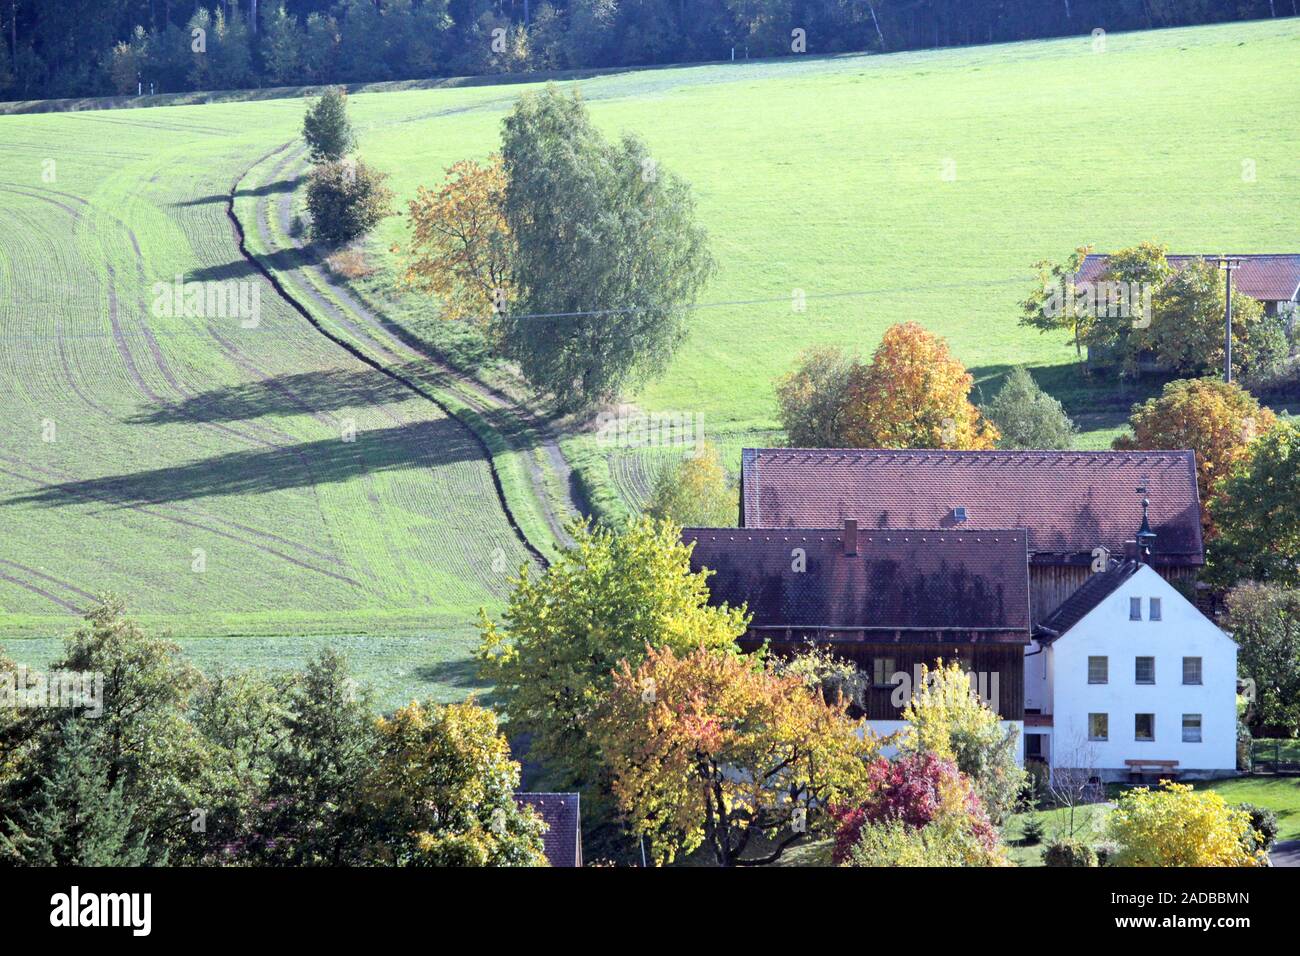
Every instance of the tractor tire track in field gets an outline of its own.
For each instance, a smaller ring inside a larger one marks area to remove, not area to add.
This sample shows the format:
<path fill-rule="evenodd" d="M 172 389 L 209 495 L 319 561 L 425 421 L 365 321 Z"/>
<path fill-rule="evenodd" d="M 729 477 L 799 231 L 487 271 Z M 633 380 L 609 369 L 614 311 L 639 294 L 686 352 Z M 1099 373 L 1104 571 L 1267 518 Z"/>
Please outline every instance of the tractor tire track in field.
<path fill-rule="evenodd" d="M 341 303 L 337 306 L 310 288 L 302 290 L 319 307 L 360 339 L 376 341 L 376 345 L 393 363 L 409 363 L 412 359 L 430 365 L 436 379 L 454 382 L 461 387 L 457 397 L 474 412 L 489 419 L 494 413 L 506 412 L 515 416 L 533 435 L 564 490 L 570 512 L 581 516 L 589 511 L 575 486 L 571 467 L 560 448 L 554 431 L 531 411 L 497 390 L 456 369 L 429 352 L 426 346 L 408 340 L 402 330 L 376 313 L 354 289 L 339 285 L 326 270 L 305 262 L 302 268 L 328 287 Z M 541 466 L 525 450 L 516 447 L 547 525 L 556 541 L 565 546 L 573 543 L 565 528 L 567 517 L 556 513 Z M 292 193 L 279 193 L 275 211 L 280 230 L 286 237 L 291 235 Z M 271 181 L 283 175 L 291 163 L 303 164 L 304 148 L 300 147 L 284 156 L 270 171 Z M 256 223 L 263 246 L 273 248 L 263 209 L 268 197 L 261 195 L 258 202 Z M 263 157 L 259 162 L 293 146 L 292 140 Z M 301 253 L 304 249 L 304 243 L 295 241 L 294 248 Z M 364 330 L 349 320 L 349 316 L 364 324 Z"/>
<path fill-rule="evenodd" d="M 230 532 L 206 527 L 189 519 L 194 517 L 275 542 L 280 546 L 296 550 L 312 558 L 340 567 L 345 564 L 335 551 L 327 553 L 273 533 L 200 511 L 195 514 L 180 510 L 182 517 L 130 504 L 133 510 L 221 536 L 284 559 L 297 566 L 333 577 L 358 587 L 362 586 L 359 582 L 279 552 Z M 108 301 L 114 341 L 134 386 L 150 401 L 165 406 L 170 404 L 153 392 L 141 375 L 119 323 L 114 268 L 108 264 Z M 93 400 L 80 389 L 67 359 L 62 324 L 56 324 L 56 337 L 61 362 L 68 386 L 88 407 L 111 419 L 117 418 L 109 409 Z M 280 432 L 281 442 L 269 441 L 220 424 L 195 421 L 199 425 L 215 429 L 252 444 L 275 448 L 290 448 L 298 439 Z M 182 397 L 193 396 L 174 377 L 156 340 L 146 326 L 143 330 L 151 351 L 165 379 Z M 57 207 L 79 222 L 81 211 L 31 189 L 13 188 L 14 184 L 0 183 L 0 187 Z M 143 257 L 135 233 L 119 219 L 110 216 L 128 235 L 134 250 L 139 274 L 144 275 Z M 35 469 L 61 481 L 76 480 L 76 475 L 41 468 L 7 458 L 12 463 Z M 93 209 L 86 199 L 55 190 L 45 191 Z M 297 455 L 310 475 L 310 464 L 300 451 Z M 319 500 L 313 483 L 311 487 L 319 511 Z M 7 472 L 26 481 L 36 480 Z M 333 423 L 326 417 L 325 423 L 333 427 Z"/>
<path fill-rule="evenodd" d="M 96 596 L 81 588 L 36 569 L 18 563 L 8 559 L 0 558 L 0 564 L 20 573 L 24 574 L 31 578 L 38 578 L 57 587 L 74 594 L 88 602 L 94 603 Z M 14 580 L 11 576 L 8 580 Z"/>
<path fill-rule="evenodd" d="M 284 302 L 300 315 L 319 333 L 360 362 L 403 386 L 435 406 L 445 415 L 466 430 L 483 455 L 500 506 L 508 523 L 525 550 L 543 566 L 549 565 L 548 559 L 527 537 L 510 507 L 490 448 L 482 437 L 463 423 L 440 399 L 419 384 L 368 355 L 359 348 L 326 328 L 247 247 L 245 229 L 234 208 L 235 197 L 240 183 L 249 170 L 292 145 L 292 141 L 265 154 L 236 176 L 226 196 L 225 208 L 239 253 L 268 283 Z"/>
<path fill-rule="evenodd" d="M 218 536 L 280 559 L 303 569 L 327 576 L 356 587 L 363 586 L 360 582 L 346 575 L 316 566 L 268 545 L 258 543 L 219 527 L 210 527 L 200 522 L 206 521 L 239 529 L 245 532 L 276 539 L 288 546 L 308 550 L 302 545 L 207 514 L 191 515 L 185 512 L 175 513 L 158 504 L 120 503 L 105 495 L 99 499 L 107 504 L 120 506 L 141 514 Z M 0 467 L 0 473 L 43 488 L 48 486 L 48 481 L 13 469 L 24 469 L 61 481 L 76 481 L 75 476 L 40 466 L 1 454 L 0 459 L 12 467 Z M 321 555 L 322 559 L 341 564 L 337 557 Z"/>

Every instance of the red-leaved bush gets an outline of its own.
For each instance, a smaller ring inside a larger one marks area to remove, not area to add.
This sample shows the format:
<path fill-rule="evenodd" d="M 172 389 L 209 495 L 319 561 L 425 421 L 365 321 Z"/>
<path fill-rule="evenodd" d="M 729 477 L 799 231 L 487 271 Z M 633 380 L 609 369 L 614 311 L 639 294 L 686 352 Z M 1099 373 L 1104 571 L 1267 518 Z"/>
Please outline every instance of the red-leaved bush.
<path fill-rule="evenodd" d="M 837 825 L 833 859 L 836 865 L 843 864 L 858 841 L 863 824 L 897 820 L 910 827 L 921 828 L 931 823 L 943 808 L 942 794 L 956 794 L 968 820 L 969 831 L 978 843 L 991 851 L 997 844 L 997 832 L 967 777 L 961 773 L 953 762 L 929 753 L 903 755 L 894 760 L 879 758 L 869 768 L 872 796 L 864 803 L 855 807 L 833 807 L 829 810 Z"/>

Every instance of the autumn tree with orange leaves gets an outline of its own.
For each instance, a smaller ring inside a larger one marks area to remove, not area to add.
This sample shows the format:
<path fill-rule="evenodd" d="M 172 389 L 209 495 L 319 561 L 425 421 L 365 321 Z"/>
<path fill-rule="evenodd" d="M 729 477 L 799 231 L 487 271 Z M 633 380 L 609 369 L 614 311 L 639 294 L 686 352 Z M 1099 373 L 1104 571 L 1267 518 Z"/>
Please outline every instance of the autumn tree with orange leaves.
<path fill-rule="evenodd" d="M 612 775 L 614 794 L 633 831 L 647 839 L 655 861 L 662 865 L 705 844 L 720 867 L 762 865 L 776 861 L 787 847 L 832 825 L 826 807 L 863 798 L 868 784 L 867 764 L 879 750 L 879 741 L 860 721 L 847 717 L 847 702 L 829 703 L 798 676 L 782 676 L 766 668 L 761 659 L 704 648 L 680 655 L 668 647 L 649 650 L 640 665 L 619 664 L 594 730 Z"/>
<path fill-rule="evenodd" d="M 419 186 L 417 197 L 409 202 L 409 242 L 406 248 L 394 247 L 393 251 L 404 256 L 403 282 L 409 287 L 438 297 L 443 305 L 442 317 L 453 320 L 467 319 L 486 325 L 506 307 L 512 291 L 510 279 L 511 237 L 502 209 L 506 180 L 500 155 L 493 155 L 486 164 L 463 160 L 447 168 L 445 182 L 437 191 Z"/>
<path fill-rule="evenodd" d="M 915 322 L 897 324 L 888 328 L 869 365 L 857 367 L 850 377 L 847 393 L 844 436 L 849 447 L 985 450 L 994 448 L 1000 433 L 968 399 L 974 379 L 960 362 L 952 356 L 946 341 Z"/>
<path fill-rule="evenodd" d="M 1277 423 L 1275 414 L 1239 385 L 1214 379 L 1184 379 L 1168 383 L 1160 396 L 1133 406 L 1130 422 L 1131 432 L 1114 439 L 1113 448 L 1121 450 L 1156 449 L 1192 449 L 1196 457 L 1198 486 L 1207 536 L 1214 531 L 1208 515 L 1209 504 L 1220 494 L 1223 483 L 1238 465 L 1248 459 L 1251 443 Z"/>

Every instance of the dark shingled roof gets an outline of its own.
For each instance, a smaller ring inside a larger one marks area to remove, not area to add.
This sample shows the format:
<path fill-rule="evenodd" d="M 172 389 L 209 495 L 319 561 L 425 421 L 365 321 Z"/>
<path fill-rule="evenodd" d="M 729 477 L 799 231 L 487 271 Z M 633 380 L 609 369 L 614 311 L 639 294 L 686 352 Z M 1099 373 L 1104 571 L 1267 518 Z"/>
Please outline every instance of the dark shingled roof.
<path fill-rule="evenodd" d="M 747 605 L 752 614 L 751 635 L 757 629 L 824 629 L 828 640 L 866 640 L 874 631 L 968 632 L 951 639 L 1028 642 L 1029 621 L 1027 539 L 1023 530 L 871 532 L 857 531 L 857 554 L 846 556 L 843 529 L 751 530 L 750 529 L 683 529 L 683 541 L 693 545 L 692 568 L 714 570 L 708 581 L 712 604 Z M 797 549 L 803 549 L 805 570 L 796 570 Z M 922 634 L 921 639 L 940 639 Z"/>
<path fill-rule="evenodd" d="M 1067 632 L 1136 573 L 1141 566 L 1140 562 L 1130 559 L 1119 563 L 1104 572 L 1094 574 L 1047 618 L 1035 628 L 1035 637 L 1042 643 L 1050 643 Z"/>
<path fill-rule="evenodd" d="M 582 867 L 579 793 L 530 793 L 518 792 L 513 795 L 519 806 L 529 806 L 541 817 L 548 827 L 544 837 L 544 854 L 552 867 Z"/>
<path fill-rule="evenodd" d="M 1300 254 L 1249 254 L 1236 256 L 1242 263 L 1233 276 L 1234 290 L 1261 301 L 1282 301 L 1294 299 L 1300 287 Z M 1104 280 L 1109 256 L 1094 254 L 1086 256 L 1075 281 L 1093 283 Z M 1165 257 L 1172 268 L 1179 269 L 1199 258 L 1215 260 L 1218 255 L 1195 255 L 1175 254 Z"/>
<path fill-rule="evenodd" d="M 1142 512 L 1138 486 L 1145 486 L 1151 502 L 1150 519 L 1156 535 L 1152 561 L 1159 565 L 1200 565 L 1204 562 L 1194 454 L 1190 451 L 962 451 L 842 449 L 745 449 L 742 454 L 742 523 L 746 528 L 833 527 L 855 518 L 864 531 L 934 528 L 951 529 L 1026 528 L 1034 563 L 1089 562 L 1092 550 L 1100 545 L 1119 555 L 1140 525 Z M 965 507 L 966 521 L 958 522 L 953 510 Z"/>

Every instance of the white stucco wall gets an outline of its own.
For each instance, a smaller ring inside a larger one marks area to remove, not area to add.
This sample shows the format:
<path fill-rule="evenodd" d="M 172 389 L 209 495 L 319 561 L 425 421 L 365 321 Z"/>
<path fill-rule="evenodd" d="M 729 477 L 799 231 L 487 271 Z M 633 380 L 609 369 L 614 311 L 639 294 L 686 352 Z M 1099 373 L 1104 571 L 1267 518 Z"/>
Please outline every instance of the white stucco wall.
<path fill-rule="evenodd" d="M 1047 662 L 1048 656 L 1044 647 L 1034 641 L 1025 650 L 1024 692 L 1025 700 L 1024 706 L 1027 710 L 1036 709 L 1046 713 L 1049 709 L 1050 699 L 1050 690 L 1047 680 Z"/>
<path fill-rule="evenodd" d="M 1053 766 L 1077 766 L 1071 755 L 1080 746 L 1091 749 L 1092 767 L 1107 771 L 1126 771 L 1126 759 L 1178 760 L 1180 772 L 1235 773 L 1236 759 L 1236 644 L 1150 567 L 1142 568 L 1075 626 L 1049 646 L 1047 668 L 1053 718 L 1050 759 Z M 1089 713 L 1109 713 L 1109 739 L 1103 743 L 1087 741 Z M 1088 684 L 1088 657 L 1105 655 L 1109 660 L 1109 679 L 1107 684 Z M 1185 713 L 1202 715 L 1202 742 L 1183 743 L 1182 718 Z M 1137 684 L 1135 677 L 1135 657 L 1155 657 L 1155 684 Z M 1202 658 L 1202 685 L 1183 685 L 1183 656 Z M 1154 741 L 1135 741 L 1135 714 L 1155 714 Z M 1161 598 L 1162 621 L 1149 621 L 1149 598 Z M 1142 598 L 1142 621 L 1130 621 L 1130 597 Z"/>

